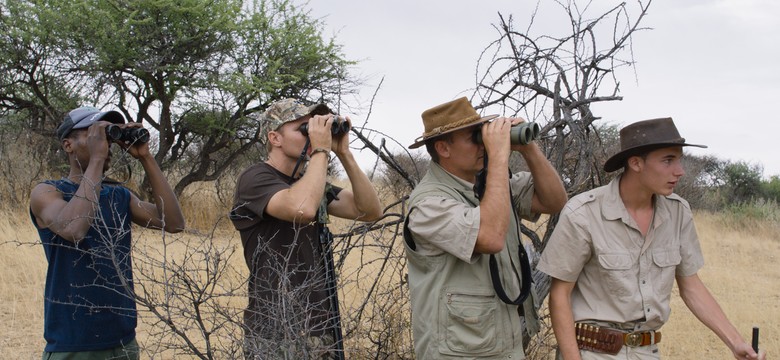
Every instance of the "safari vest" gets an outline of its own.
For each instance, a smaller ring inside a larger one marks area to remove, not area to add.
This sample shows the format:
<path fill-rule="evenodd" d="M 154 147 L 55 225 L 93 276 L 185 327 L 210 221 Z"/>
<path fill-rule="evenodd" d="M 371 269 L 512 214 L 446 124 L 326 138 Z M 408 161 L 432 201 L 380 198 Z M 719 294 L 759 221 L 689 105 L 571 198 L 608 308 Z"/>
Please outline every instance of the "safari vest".
<path fill-rule="evenodd" d="M 413 332 L 415 341 L 415 351 L 418 359 L 453 359 L 477 357 L 487 359 L 524 359 L 519 307 L 502 302 L 496 294 L 491 282 L 488 254 L 479 255 L 474 263 L 467 263 L 448 253 L 432 256 L 421 255 L 414 250 L 414 235 L 405 230 L 405 244 L 412 309 Z M 453 199 L 476 208 L 480 202 L 474 197 L 473 190 L 442 169 L 438 164 L 432 163 L 430 169 L 411 194 L 409 200 L 410 216 L 413 212 L 417 203 L 427 197 L 443 197 Z M 505 290 L 510 297 L 515 298 L 520 290 L 518 279 L 520 274 L 517 250 L 520 242 L 517 221 L 512 220 L 508 230 L 504 250 L 495 255 Z M 534 334 L 539 330 L 532 295 L 524 303 L 530 333 Z"/>

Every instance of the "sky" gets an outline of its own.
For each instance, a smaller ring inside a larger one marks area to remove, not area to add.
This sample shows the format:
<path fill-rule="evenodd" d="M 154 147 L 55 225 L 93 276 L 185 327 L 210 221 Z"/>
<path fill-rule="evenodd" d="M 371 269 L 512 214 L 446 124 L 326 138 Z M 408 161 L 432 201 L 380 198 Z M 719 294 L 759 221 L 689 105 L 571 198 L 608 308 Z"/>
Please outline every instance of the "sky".
<path fill-rule="evenodd" d="M 714 155 L 723 160 L 742 161 L 761 166 L 765 177 L 780 175 L 780 117 L 775 106 L 780 100 L 780 2 L 773 0 L 655 0 L 641 25 L 652 29 L 636 33 L 633 40 L 634 68 L 620 73 L 622 100 L 594 107 L 594 113 L 606 123 L 622 126 L 640 120 L 671 116 L 688 143 L 709 145 L 707 149 L 691 148 L 690 152 L 697 155 Z M 315 0 L 308 3 L 311 15 L 324 21 L 324 36 L 336 38 L 347 58 L 360 61 L 352 71 L 365 79 L 365 86 L 354 101 L 369 104 L 380 81 L 384 79 L 369 114 L 367 109 L 353 108 L 347 114 L 358 126 L 368 117 L 368 127 L 380 130 L 406 147 L 424 132 L 420 114 L 426 109 L 461 96 L 469 96 L 475 84 L 476 65 L 480 54 L 499 35 L 493 26 L 499 22 L 498 13 L 513 17 L 517 29 L 525 29 L 538 0 L 397 0 L 391 1 Z M 537 34 L 569 26 L 559 18 L 562 10 L 551 0 L 539 0 L 539 12 L 532 28 Z M 371 154 L 358 154 L 362 166 L 371 166 Z M 596 0 L 597 5 L 612 4 L 617 1 Z"/>

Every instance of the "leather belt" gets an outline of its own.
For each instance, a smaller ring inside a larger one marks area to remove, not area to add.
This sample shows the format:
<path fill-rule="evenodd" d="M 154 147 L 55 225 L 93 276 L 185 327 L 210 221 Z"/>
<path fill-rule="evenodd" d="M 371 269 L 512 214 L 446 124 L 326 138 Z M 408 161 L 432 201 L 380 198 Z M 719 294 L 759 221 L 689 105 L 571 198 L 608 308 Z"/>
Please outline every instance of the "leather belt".
<path fill-rule="evenodd" d="M 659 343 L 661 340 L 661 333 L 656 331 L 636 332 L 625 332 L 620 330 L 583 323 L 575 323 L 575 330 L 576 338 L 579 349 L 608 354 L 615 355 L 621 350 L 623 346 L 634 347 L 646 346 Z"/>

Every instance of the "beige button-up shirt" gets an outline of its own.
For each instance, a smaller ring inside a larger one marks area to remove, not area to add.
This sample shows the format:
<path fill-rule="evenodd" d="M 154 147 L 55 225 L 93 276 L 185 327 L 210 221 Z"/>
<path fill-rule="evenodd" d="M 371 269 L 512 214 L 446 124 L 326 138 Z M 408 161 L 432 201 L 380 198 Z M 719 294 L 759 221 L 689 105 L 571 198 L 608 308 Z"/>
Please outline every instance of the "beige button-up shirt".
<path fill-rule="evenodd" d="M 579 195 L 570 200 L 562 212 L 558 223 L 543 253 L 538 269 L 558 279 L 569 282 L 576 282 L 572 295 L 572 309 L 575 321 L 595 321 L 612 323 L 621 328 L 632 328 L 636 330 L 657 330 L 668 320 L 670 313 L 669 303 L 675 275 L 688 276 L 695 275 L 703 265 L 703 259 L 689 204 L 674 193 L 668 197 L 656 195 L 654 218 L 647 235 L 643 237 L 634 219 L 630 216 L 619 195 L 619 176 L 609 184 Z"/>
<path fill-rule="evenodd" d="M 455 256 L 464 261 L 471 263 L 481 254 L 474 254 L 474 248 L 479 230 L 480 220 L 480 208 L 454 199 L 442 197 L 428 197 L 418 202 L 415 206 L 415 211 L 411 212 L 409 222 L 409 227 L 416 236 L 417 252 L 422 255 L 435 256 L 445 252 Z M 517 213 L 520 218 L 536 222 L 540 214 L 531 213 L 531 202 L 534 191 L 531 174 L 527 172 L 514 173 L 510 181 L 510 188 Z M 472 188 L 472 184 L 447 173 L 465 188 Z"/>

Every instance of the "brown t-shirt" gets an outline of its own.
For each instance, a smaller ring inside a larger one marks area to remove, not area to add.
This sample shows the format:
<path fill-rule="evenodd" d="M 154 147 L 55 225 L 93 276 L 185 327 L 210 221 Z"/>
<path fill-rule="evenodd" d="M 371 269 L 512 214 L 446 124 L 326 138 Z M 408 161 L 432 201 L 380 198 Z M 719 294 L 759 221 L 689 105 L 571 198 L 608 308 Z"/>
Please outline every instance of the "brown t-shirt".
<path fill-rule="evenodd" d="M 319 241 L 319 223 L 292 223 L 275 218 L 266 213 L 265 209 L 273 195 L 290 187 L 295 180 L 265 163 L 258 163 L 249 167 L 239 176 L 230 217 L 236 229 L 240 232 L 246 263 L 250 271 L 248 287 L 249 303 L 244 315 L 245 323 L 256 335 L 271 339 L 281 334 L 280 327 L 315 336 L 328 332 L 329 305 L 326 288 L 326 281 Z M 342 188 L 333 187 L 326 197 L 327 202 L 333 201 Z"/>

